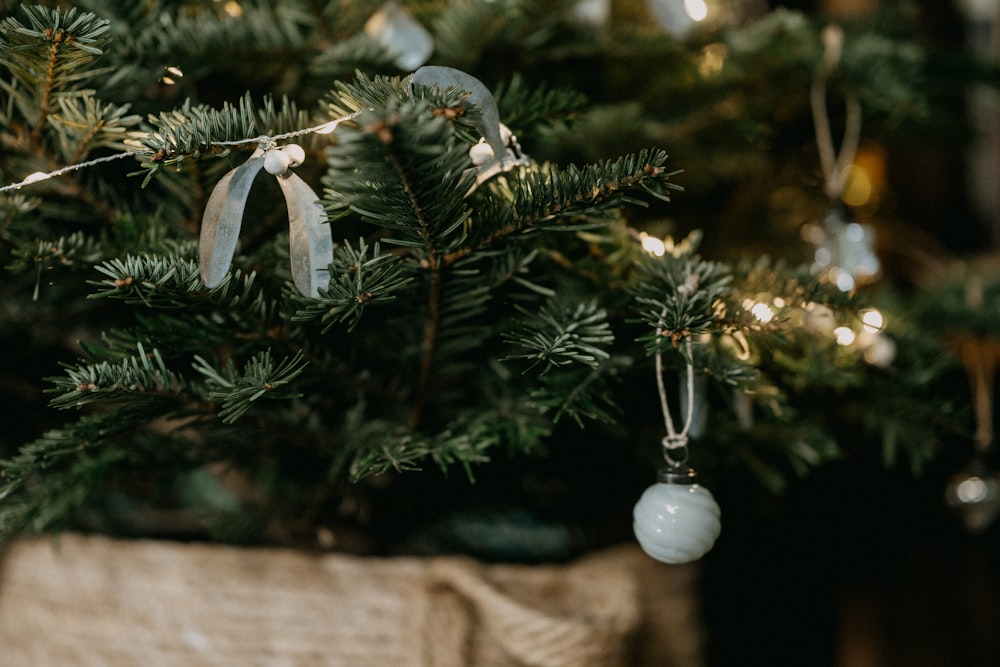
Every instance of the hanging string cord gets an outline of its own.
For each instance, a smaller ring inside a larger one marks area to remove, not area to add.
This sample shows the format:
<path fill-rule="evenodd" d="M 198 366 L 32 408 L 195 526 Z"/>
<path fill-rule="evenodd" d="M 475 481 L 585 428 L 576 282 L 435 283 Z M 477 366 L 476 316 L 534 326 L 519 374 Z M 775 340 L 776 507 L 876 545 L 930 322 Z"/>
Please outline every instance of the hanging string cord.
<path fill-rule="evenodd" d="M 694 413 L 694 371 L 691 340 L 689 338 L 684 341 L 686 354 L 686 388 L 687 394 L 685 422 L 682 429 L 678 432 L 673 419 L 663 378 L 663 362 L 662 353 L 657 352 L 655 356 L 655 366 L 657 385 L 664 422 L 667 434 L 662 441 L 664 458 L 671 466 L 680 466 L 686 462 L 688 453 L 687 449 L 689 432 L 693 421 Z M 676 451 L 680 451 L 681 455 L 679 459 L 671 455 Z M 662 327 L 658 327 L 657 334 L 662 335 Z M 666 313 L 665 308 L 661 316 Z"/>
<path fill-rule="evenodd" d="M 848 167 L 853 163 L 859 145 L 861 130 L 861 107 L 857 96 L 851 92 L 847 94 L 845 103 L 846 109 L 844 135 L 839 152 L 835 151 L 826 103 L 827 82 L 831 73 L 838 67 L 841 59 L 843 40 L 843 32 L 838 26 L 827 26 L 822 33 L 824 53 L 813 78 L 810 97 L 814 125 L 818 150 L 825 180 L 825 192 L 833 200 L 841 196 Z"/>
<path fill-rule="evenodd" d="M 333 132 L 340 123 L 354 119 L 367 109 L 362 109 L 315 126 L 300 129 L 272 136 L 262 135 L 258 137 L 239 140 L 210 142 L 210 146 L 236 146 L 254 143 L 263 148 L 272 148 L 277 141 L 298 137 L 309 134 L 327 134 Z M 19 189 L 25 186 L 100 164 L 143 154 L 145 150 L 130 150 L 63 167 L 49 172 L 37 172 L 30 175 L 19 182 L 0 187 L 0 193 Z"/>
<path fill-rule="evenodd" d="M 47 173 L 37 172 L 30 175 L 20 182 L 0 187 L 0 193 L 11 190 L 15 190 L 27 185 L 56 177 L 61 175 L 93 166 L 103 163 L 134 156 L 142 151 L 134 150 L 94 159 L 84 162 L 67 166 Z"/>
<path fill-rule="evenodd" d="M 340 123 L 356 118 L 369 109 L 362 109 L 318 125 L 275 135 L 262 135 L 257 137 L 239 140 L 211 142 L 212 146 L 235 146 L 256 143 L 262 147 L 272 146 L 275 142 L 314 133 L 319 134 L 327 134 L 333 132 Z"/>

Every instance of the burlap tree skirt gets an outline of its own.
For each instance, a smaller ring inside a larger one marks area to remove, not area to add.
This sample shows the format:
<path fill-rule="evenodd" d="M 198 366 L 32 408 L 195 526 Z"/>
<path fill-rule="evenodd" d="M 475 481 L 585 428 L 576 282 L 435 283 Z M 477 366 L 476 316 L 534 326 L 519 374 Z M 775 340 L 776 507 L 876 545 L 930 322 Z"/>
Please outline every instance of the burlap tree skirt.
<path fill-rule="evenodd" d="M 696 566 L 664 566 L 630 546 L 608 549 L 564 566 L 485 565 L 460 557 L 416 558 L 364 558 L 334 554 L 317 555 L 279 549 L 237 548 L 215 545 L 123 540 L 68 534 L 55 538 L 23 539 L 4 551 L 0 576 L 0 662 L 7 667 L 169 667 L 334 666 L 357 667 L 562 666 L 582 667 L 654 665 L 659 667 L 699 665 L 704 634 L 699 621 Z"/>

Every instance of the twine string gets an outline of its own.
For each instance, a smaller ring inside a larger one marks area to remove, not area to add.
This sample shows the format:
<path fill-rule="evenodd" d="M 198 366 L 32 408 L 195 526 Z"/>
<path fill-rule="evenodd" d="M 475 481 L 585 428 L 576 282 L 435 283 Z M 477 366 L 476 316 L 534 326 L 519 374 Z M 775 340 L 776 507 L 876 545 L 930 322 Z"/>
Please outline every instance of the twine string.
<path fill-rule="evenodd" d="M 662 352 L 655 353 L 655 367 L 658 390 L 665 428 L 667 433 L 662 440 L 663 454 L 667 463 L 673 467 L 679 467 L 686 463 L 688 456 L 688 449 L 689 433 L 694 417 L 694 371 L 691 340 L 688 338 L 684 341 L 686 354 L 686 381 L 687 401 L 685 419 L 682 429 L 678 432 L 674 422 L 663 377 L 663 363 Z M 657 334 L 662 335 L 663 327 L 657 327 Z M 679 457 L 674 456 L 679 452 Z M 665 309 L 661 315 L 665 314 Z"/>
<path fill-rule="evenodd" d="M 275 135 L 262 135 L 257 137 L 238 140 L 209 142 L 209 146 L 237 146 L 255 143 L 262 148 L 272 148 L 276 142 L 309 134 L 327 134 L 333 132 L 340 123 L 354 119 L 367 109 L 362 109 L 317 125 Z M 93 159 L 70 165 L 48 172 L 37 172 L 29 175 L 19 182 L 0 187 L 0 193 L 19 189 L 25 186 L 91 167 L 96 165 L 143 154 L 144 150 L 130 150 Z"/>
<path fill-rule="evenodd" d="M 857 152 L 861 133 L 861 105 L 855 93 L 847 93 L 845 103 L 845 124 L 843 137 L 839 151 L 835 149 L 826 105 L 827 81 L 840 62 L 843 39 L 843 32 L 837 26 L 828 26 L 822 33 L 824 53 L 813 78 L 810 94 L 811 107 L 818 151 L 825 181 L 825 192 L 832 201 L 842 196 L 847 169 L 853 162 Z"/>

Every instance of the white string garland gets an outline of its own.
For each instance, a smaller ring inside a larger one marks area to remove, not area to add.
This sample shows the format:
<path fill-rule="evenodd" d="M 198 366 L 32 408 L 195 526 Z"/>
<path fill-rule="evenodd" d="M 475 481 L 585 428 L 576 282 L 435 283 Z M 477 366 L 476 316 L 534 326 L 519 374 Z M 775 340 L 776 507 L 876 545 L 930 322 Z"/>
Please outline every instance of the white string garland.
<path fill-rule="evenodd" d="M 367 109 L 362 109 L 317 125 L 271 136 L 265 135 L 239 140 L 210 142 L 210 146 L 236 146 L 254 143 L 263 148 L 271 147 L 278 141 L 297 137 L 309 134 L 328 134 L 333 132 L 340 123 L 354 119 Z M 16 190 L 29 185 L 100 164 L 144 154 L 144 150 L 130 150 L 63 167 L 49 172 L 36 172 L 29 175 L 19 182 L 0 187 L 0 193 Z"/>

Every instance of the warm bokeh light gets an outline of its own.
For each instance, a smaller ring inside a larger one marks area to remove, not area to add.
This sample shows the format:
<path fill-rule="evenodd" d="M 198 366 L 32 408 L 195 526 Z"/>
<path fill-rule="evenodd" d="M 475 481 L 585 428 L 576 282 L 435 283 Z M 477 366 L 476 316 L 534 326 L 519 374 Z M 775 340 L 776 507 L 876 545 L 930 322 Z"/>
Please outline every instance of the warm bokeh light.
<path fill-rule="evenodd" d="M 771 321 L 775 315 L 774 310 L 768 304 L 747 299 L 747 300 L 743 302 L 743 307 L 750 312 L 760 322 L 765 324 Z"/>
<path fill-rule="evenodd" d="M 855 340 L 856 336 L 854 331 L 850 327 L 842 326 L 834 329 L 833 333 L 838 344 L 842 346 L 850 346 Z"/>
<path fill-rule="evenodd" d="M 863 312 L 861 317 L 864 328 L 864 330 L 870 333 L 876 333 L 881 331 L 884 326 L 884 317 L 881 312 L 876 309 L 870 309 Z"/>
<path fill-rule="evenodd" d="M 649 235 L 645 232 L 640 232 L 639 237 L 642 247 L 649 253 L 658 257 L 663 256 L 666 252 L 666 247 L 664 242 L 660 239 Z"/>
<path fill-rule="evenodd" d="M 684 8 L 689 17 L 695 21 L 701 21 L 705 19 L 708 12 L 708 8 L 704 0 L 684 0 Z"/>

